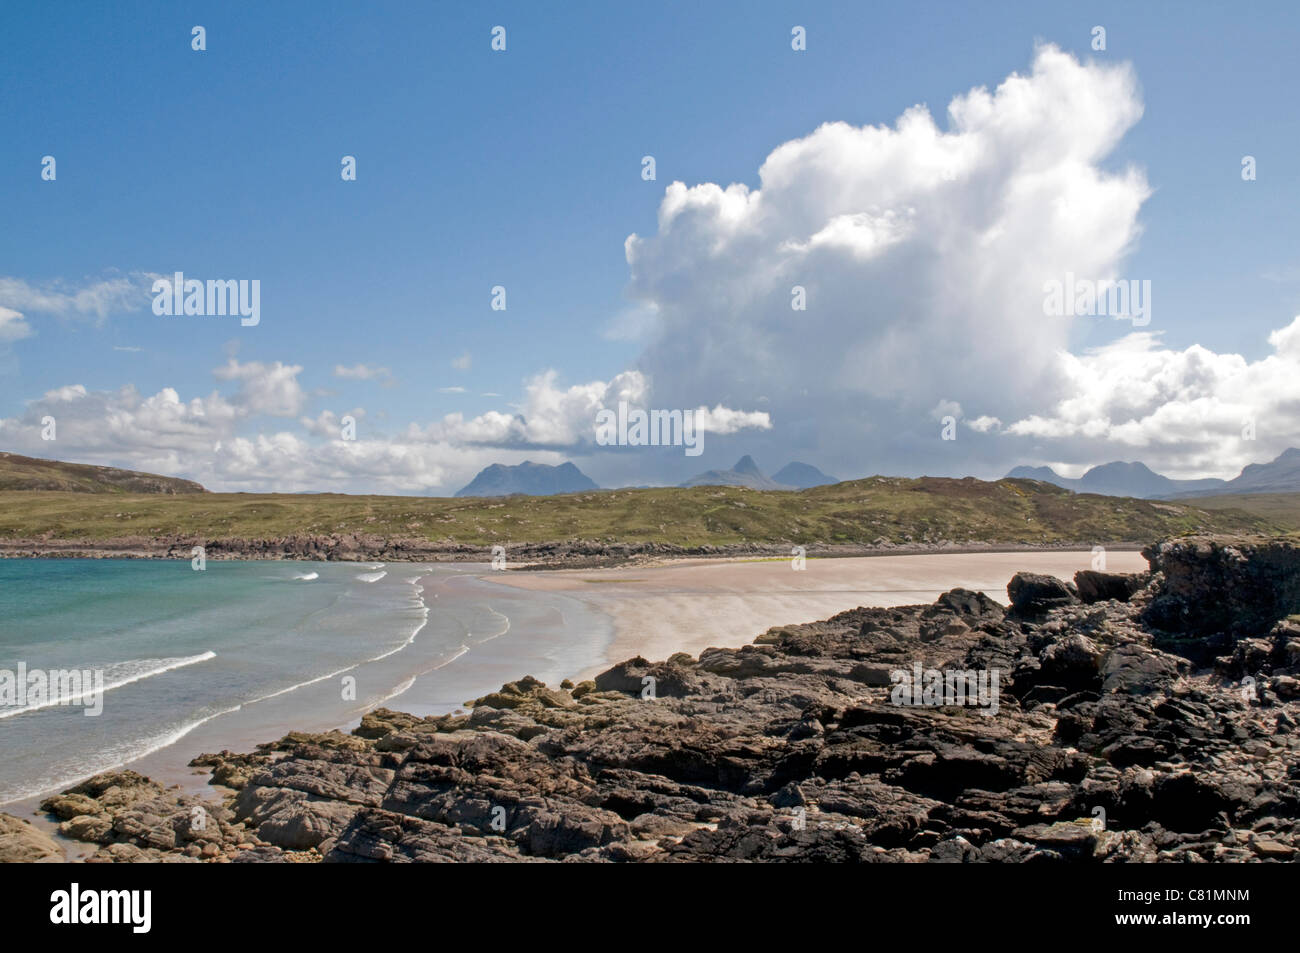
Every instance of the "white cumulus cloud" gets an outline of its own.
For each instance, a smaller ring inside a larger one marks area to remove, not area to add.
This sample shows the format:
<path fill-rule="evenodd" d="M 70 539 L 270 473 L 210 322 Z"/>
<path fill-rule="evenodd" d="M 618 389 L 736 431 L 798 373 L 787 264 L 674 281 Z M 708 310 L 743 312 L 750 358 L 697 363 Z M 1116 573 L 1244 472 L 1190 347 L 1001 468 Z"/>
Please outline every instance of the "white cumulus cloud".
<path fill-rule="evenodd" d="M 1062 351 L 1055 363 L 1065 394 L 1047 410 L 1018 419 L 1006 428 L 1007 435 L 1032 438 L 1042 453 L 1073 461 L 1095 461 L 1124 450 L 1125 458 L 1138 458 L 1157 471 L 1174 477 L 1233 476 L 1246 464 L 1270 459 L 1294 444 L 1300 431 L 1300 322 L 1299 318 L 1268 336 L 1274 352 L 1254 362 L 1238 354 L 1219 354 L 1197 345 L 1180 350 L 1160 346 L 1159 333 L 1137 332 L 1078 356 Z"/>

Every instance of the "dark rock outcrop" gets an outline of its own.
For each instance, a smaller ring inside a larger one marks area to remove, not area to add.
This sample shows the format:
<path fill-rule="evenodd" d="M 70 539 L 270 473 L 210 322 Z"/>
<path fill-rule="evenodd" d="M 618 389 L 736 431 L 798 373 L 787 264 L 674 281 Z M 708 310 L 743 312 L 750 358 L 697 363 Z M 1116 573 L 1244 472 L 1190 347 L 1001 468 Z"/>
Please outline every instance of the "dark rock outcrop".
<path fill-rule="evenodd" d="M 1049 575 L 1023 572 L 1016 574 L 1008 584 L 1007 591 L 1013 612 L 1020 616 L 1031 617 L 1040 616 L 1053 609 L 1076 604 L 1080 601 L 1078 594 L 1070 584 Z"/>
<path fill-rule="evenodd" d="M 1112 573 L 1094 570 L 1082 570 L 1075 573 L 1074 578 L 1075 589 L 1081 601 L 1087 604 L 1111 600 L 1126 602 L 1149 582 L 1149 573 Z"/>
<path fill-rule="evenodd" d="M 1145 623 L 1167 632 L 1200 638 L 1225 633 L 1235 638 L 1267 631 L 1276 621 L 1300 611 L 1300 541 L 1292 539 L 1192 537 L 1165 542 L 1142 550 L 1154 571 L 1164 574 L 1163 585 L 1144 615 Z"/>
<path fill-rule="evenodd" d="M 255 848 L 262 843 L 256 835 L 234 819 L 228 807 L 190 795 L 181 795 L 127 769 L 99 774 L 62 793 L 43 800 L 41 808 L 60 820 L 59 832 L 72 839 L 101 846 L 87 859 L 88 863 L 229 861 L 239 851 Z"/>

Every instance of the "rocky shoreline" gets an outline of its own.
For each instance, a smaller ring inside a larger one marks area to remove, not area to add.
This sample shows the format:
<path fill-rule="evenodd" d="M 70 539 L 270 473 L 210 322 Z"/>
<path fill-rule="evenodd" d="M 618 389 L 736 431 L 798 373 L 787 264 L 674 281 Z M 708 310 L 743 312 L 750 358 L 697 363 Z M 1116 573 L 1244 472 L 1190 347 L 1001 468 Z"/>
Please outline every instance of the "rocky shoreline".
<path fill-rule="evenodd" d="M 191 560 L 194 547 L 202 546 L 207 560 L 277 560 L 382 562 L 490 562 L 493 547 L 434 541 L 415 537 L 389 537 L 360 534 L 315 535 L 306 534 L 262 539 L 134 536 L 100 540 L 37 538 L 0 540 L 0 558 L 156 559 Z M 592 539 L 504 545 L 509 568 L 585 568 L 677 559 L 710 558 L 790 558 L 794 543 L 748 543 L 686 547 L 655 542 L 624 542 Z M 985 543 L 940 541 L 936 543 L 809 544 L 804 547 L 808 556 L 825 558 L 893 555 L 1090 550 L 1097 545 L 1116 551 L 1141 549 L 1141 544 L 1133 541 L 1087 541 L 1033 545 L 1021 543 Z"/>
<path fill-rule="evenodd" d="M 1287 617 L 1300 611 L 1300 545 L 1280 540 L 1192 538 L 1148 547 L 1149 573 L 1130 575 L 1080 571 L 1072 582 L 1022 572 L 1010 581 L 1007 610 L 978 593 L 953 589 L 928 606 L 850 610 L 825 621 L 773 628 L 742 649 L 714 649 L 657 662 L 630 658 L 588 682 L 548 687 L 528 676 L 470 703 L 466 713 L 421 719 L 385 709 L 370 712 L 353 733 L 292 734 L 247 753 L 204 754 L 194 760 L 224 795 L 219 803 L 168 790 L 130 770 L 102 774 L 43 802 L 66 836 L 96 846 L 90 862 L 617 861 L 1118 862 L 1294 861 L 1300 858 L 1300 622 Z M 60 859 L 62 846 L 26 822 L 0 814 L 0 860 Z M 950 696 L 961 672 L 982 686 L 974 704 Z M 913 676 L 938 694 L 900 698 Z"/>

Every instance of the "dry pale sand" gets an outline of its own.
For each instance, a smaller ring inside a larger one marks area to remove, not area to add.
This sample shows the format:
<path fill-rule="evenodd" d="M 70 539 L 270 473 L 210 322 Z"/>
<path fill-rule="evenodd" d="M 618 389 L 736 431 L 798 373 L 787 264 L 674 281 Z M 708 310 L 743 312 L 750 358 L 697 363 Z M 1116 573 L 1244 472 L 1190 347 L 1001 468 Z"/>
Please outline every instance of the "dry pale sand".
<path fill-rule="evenodd" d="M 615 634 L 604 661 L 580 675 L 588 679 L 618 661 L 638 655 L 657 661 L 680 651 L 695 656 L 708 647 L 741 647 L 772 626 L 819 620 L 857 606 L 891 606 L 932 602 L 942 592 L 958 587 L 980 591 L 1005 605 L 1007 581 L 1018 571 L 1043 572 L 1069 580 L 1077 570 L 1092 568 L 1092 552 L 1035 552 L 915 555 L 850 558 L 807 559 L 805 570 L 795 571 L 791 560 L 757 561 L 693 560 L 659 567 L 497 572 L 483 577 L 499 584 L 530 590 L 565 592 L 612 618 Z M 1107 571 L 1128 572 L 1146 570 L 1147 563 L 1138 552 L 1109 551 L 1104 558 Z"/>

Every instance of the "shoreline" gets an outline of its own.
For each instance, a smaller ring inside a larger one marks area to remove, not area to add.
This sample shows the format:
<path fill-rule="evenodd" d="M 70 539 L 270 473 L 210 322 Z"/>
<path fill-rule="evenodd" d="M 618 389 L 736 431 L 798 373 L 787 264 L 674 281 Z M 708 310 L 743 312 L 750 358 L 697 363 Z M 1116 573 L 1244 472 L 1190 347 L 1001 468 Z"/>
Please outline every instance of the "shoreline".
<path fill-rule="evenodd" d="M 790 558 L 700 557 L 666 560 L 655 564 L 476 572 L 471 577 L 527 599 L 527 593 L 553 593 L 575 599 L 611 625 L 612 636 L 592 648 L 588 662 L 561 675 L 575 683 L 589 680 L 630 658 L 668 659 L 681 652 L 696 658 L 709 648 L 737 649 L 753 643 L 771 628 L 801 625 L 859 607 L 889 607 L 930 604 L 939 593 L 958 587 L 986 592 L 995 602 L 1006 604 L 1006 581 L 1018 571 L 1043 572 L 1069 578 L 1075 570 L 1089 568 L 1093 553 L 1078 549 L 918 554 L 878 553 L 871 557 L 809 557 L 805 571 L 793 572 Z M 200 754 L 222 751 L 248 751 L 291 732 L 351 732 L 367 712 L 401 703 L 404 691 L 342 721 L 315 716 L 305 709 L 274 729 L 226 722 L 120 764 L 183 794 L 218 803 L 232 792 L 207 783 L 212 770 L 189 766 Z M 3 810 L 23 816 L 58 839 L 71 854 L 87 846 L 58 832 L 58 824 L 38 809 L 41 800 L 66 788 L 62 785 L 4 805 Z M 499 683 L 464 689 L 465 700 L 496 689 L 499 684 L 528 675 L 529 662 L 512 654 L 497 663 L 504 675 Z M 1136 552 L 1116 549 L 1107 569 L 1120 572 L 1146 570 L 1146 561 Z M 415 584 L 424 592 L 433 577 L 424 573 Z M 429 714 L 428 705 L 414 704 L 411 713 Z M 431 673 L 415 670 L 413 679 Z"/>
<path fill-rule="evenodd" d="M 1300 544 L 1194 539 L 1148 549 L 1152 571 L 1126 574 L 1121 563 L 1076 576 L 1076 584 L 1021 570 L 1006 584 L 1011 606 L 967 588 L 947 589 L 931 603 L 903 603 L 890 567 L 873 561 L 873 593 L 886 604 L 749 634 L 743 647 L 619 661 L 594 680 L 553 686 L 519 674 L 459 714 L 425 716 L 375 708 L 352 734 L 301 732 L 201 761 L 223 784 L 190 796 L 207 770 L 195 770 L 180 790 L 131 773 L 112 772 L 50 803 L 72 837 L 98 846 L 91 861 L 291 862 L 548 860 L 631 861 L 1286 861 L 1300 856 L 1300 831 L 1290 814 L 1300 712 L 1298 596 L 1292 588 L 1264 606 L 1256 593 L 1278 573 L 1300 574 Z M 684 566 L 626 571 L 519 575 L 504 586 L 536 593 L 609 591 L 613 583 L 680 593 Z M 686 594 L 716 619 L 728 575 L 747 579 L 747 599 L 789 568 L 723 564 Z M 799 595 L 844 599 L 869 590 L 844 590 L 836 573 L 867 567 L 861 563 L 808 567 L 817 577 Z M 199 802 L 217 823 L 205 829 L 187 825 Z M 1092 557 L 1078 552 L 1055 556 L 1068 569 Z M 492 826 L 491 805 L 506 805 L 506 828 Z M 1241 637 L 1229 655 L 1221 655 L 1225 630 Z M 658 655 L 651 632 L 641 629 L 641 650 Z M 968 571 L 999 574 L 1004 567 L 986 562 Z M 962 674 L 943 692 L 939 673 Z M 916 683 L 896 683 L 899 672 L 915 671 Z M 907 564 L 914 586 L 924 561 Z M 1258 693 L 1243 697 L 1247 676 Z M 1099 805 L 1110 820 L 1093 824 Z"/>
<path fill-rule="evenodd" d="M 1006 582 L 1018 572 L 1038 572 L 1070 579 L 1075 571 L 1091 569 L 1092 551 L 1022 551 L 982 553 L 880 554 L 870 557 L 808 558 L 802 571 L 793 572 L 790 557 L 768 560 L 722 559 L 675 560 L 655 565 L 490 573 L 480 578 L 504 586 L 530 591 L 557 592 L 579 599 L 613 621 L 614 635 L 601 661 L 570 677 L 575 681 L 587 679 L 628 658 L 666 659 L 683 652 L 694 657 L 709 648 L 742 648 L 771 629 L 829 617 L 856 608 L 930 604 L 942 592 L 959 587 L 981 592 L 999 604 L 1007 604 Z M 1137 551 L 1109 550 L 1108 572 L 1145 572 L 1148 562 Z"/>
<path fill-rule="evenodd" d="M 603 630 L 553 597 L 536 599 L 523 592 L 508 591 L 496 596 L 481 580 L 489 566 L 481 562 L 462 570 L 439 572 L 433 565 L 404 564 L 418 573 L 410 580 L 425 611 L 402 646 L 347 663 L 335 675 L 347 674 L 388 688 L 379 692 L 368 691 L 363 704 L 338 707 L 337 688 L 326 675 L 304 679 L 260 693 L 257 698 L 231 697 L 228 709 L 197 722 L 176 739 L 120 761 L 66 774 L 55 784 L 26 792 L 0 805 L 0 810 L 30 815 L 44 799 L 102 772 L 130 769 L 191 794 L 206 795 L 209 771 L 190 767 L 190 761 L 199 755 L 227 750 L 251 751 L 258 745 L 293 732 L 349 732 L 371 711 L 395 704 L 423 716 L 445 714 L 464 709 L 464 702 L 495 689 L 527 669 L 557 682 L 607 653 L 608 641 L 592 637 Z M 448 606 L 442 622 L 454 628 L 467 610 L 479 605 L 490 613 L 493 626 L 474 626 L 474 637 L 452 652 L 430 623 L 444 601 Z M 553 619 L 570 619 L 576 627 L 572 633 Z M 577 654 L 581 659 L 569 665 L 565 658 Z M 322 706 L 323 696 L 332 693 L 333 699 Z M 539 631 L 550 638 L 537 639 Z"/>
<path fill-rule="evenodd" d="M 271 561 L 441 563 L 490 562 L 494 544 L 441 543 L 423 539 L 372 537 L 347 534 L 253 539 L 206 539 L 202 537 L 121 537 L 96 540 L 72 539 L 0 538 L 0 559 L 123 559 L 191 561 L 195 546 L 204 546 L 204 558 L 211 561 Z M 1132 540 L 1086 540 L 1047 542 L 972 542 L 800 543 L 793 541 L 685 546 L 666 543 L 630 543 L 589 540 L 559 540 L 536 543 L 503 543 L 510 571 L 610 567 L 694 561 L 733 561 L 747 559 L 791 559 L 795 546 L 802 546 L 807 557 L 835 559 L 886 556 L 1060 552 L 1087 550 L 1099 546 L 1109 552 L 1139 552 L 1146 543 Z"/>

